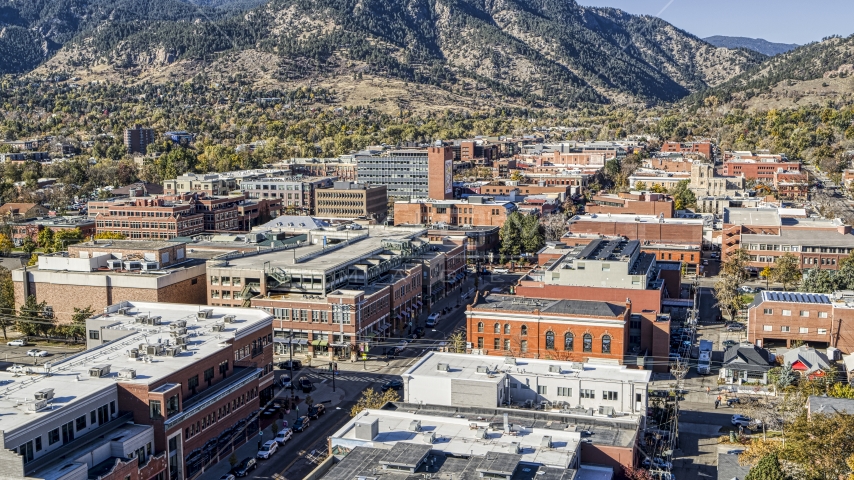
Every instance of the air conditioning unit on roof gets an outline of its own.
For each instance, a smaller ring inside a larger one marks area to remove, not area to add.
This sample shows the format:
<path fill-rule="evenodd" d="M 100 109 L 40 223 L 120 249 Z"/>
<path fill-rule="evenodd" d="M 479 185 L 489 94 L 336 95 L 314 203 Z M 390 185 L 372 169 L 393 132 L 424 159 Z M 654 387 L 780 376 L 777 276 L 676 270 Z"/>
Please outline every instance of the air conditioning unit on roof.
<path fill-rule="evenodd" d="M 136 373 L 135 369 L 121 369 L 117 374 L 118 377 L 124 379 L 133 379 L 136 377 Z"/>

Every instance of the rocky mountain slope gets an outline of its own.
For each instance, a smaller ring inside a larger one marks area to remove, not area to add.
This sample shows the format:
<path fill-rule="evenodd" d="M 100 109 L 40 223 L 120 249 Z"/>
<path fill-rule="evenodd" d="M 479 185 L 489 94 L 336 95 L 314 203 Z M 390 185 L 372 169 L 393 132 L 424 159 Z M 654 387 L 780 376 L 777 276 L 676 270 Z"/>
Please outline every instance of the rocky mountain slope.
<path fill-rule="evenodd" d="M 743 48 L 757 52 L 767 56 L 775 56 L 798 48 L 801 45 L 770 42 L 766 40 L 746 37 L 726 36 L 718 35 L 704 38 L 703 40 L 717 47 L 721 47 L 731 49 Z"/>

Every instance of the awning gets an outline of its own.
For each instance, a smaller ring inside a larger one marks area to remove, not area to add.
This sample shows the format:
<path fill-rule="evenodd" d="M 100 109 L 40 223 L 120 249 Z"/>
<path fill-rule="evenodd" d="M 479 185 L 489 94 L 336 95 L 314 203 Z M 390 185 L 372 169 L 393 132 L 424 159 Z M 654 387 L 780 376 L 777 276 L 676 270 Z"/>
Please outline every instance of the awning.
<path fill-rule="evenodd" d="M 350 344 L 346 343 L 334 343 L 330 344 L 331 347 L 342 348 L 346 348 L 351 346 Z"/>
<path fill-rule="evenodd" d="M 312 340 L 311 343 L 312 346 L 325 347 L 329 346 L 328 345 L 328 341 L 324 340 Z"/>
<path fill-rule="evenodd" d="M 292 343 L 298 345 L 307 345 L 309 340 L 302 338 L 295 338 L 293 339 L 285 337 L 274 337 L 273 339 L 274 343 L 279 343 L 288 344 Z"/>

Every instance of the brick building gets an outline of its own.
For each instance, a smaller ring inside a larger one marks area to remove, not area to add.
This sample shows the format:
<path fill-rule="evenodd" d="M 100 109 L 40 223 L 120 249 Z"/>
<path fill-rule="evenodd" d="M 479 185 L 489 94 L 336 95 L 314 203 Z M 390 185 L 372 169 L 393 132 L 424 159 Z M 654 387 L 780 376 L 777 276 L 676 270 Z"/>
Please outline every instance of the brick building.
<path fill-rule="evenodd" d="M 728 160 L 724 162 L 723 174 L 726 176 L 742 176 L 748 179 L 769 181 L 773 179 L 776 172 L 800 172 L 801 168 L 800 162 L 794 161 L 784 161 L 779 158 L 773 157 L 771 158 L 749 159 L 744 158 Z"/>
<path fill-rule="evenodd" d="M 150 128 L 145 128 L 140 125 L 136 125 L 131 128 L 125 129 L 124 134 L 124 144 L 128 152 L 132 154 L 146 154 L 148 145 L 154 143 L 155 139 L 154 130 Z"/>
<path fill-rule="evenodd" d="M 324 219 L 355 219 L 359 218 L 371 220 L 377 223 L 383 223 L 386 219 L 388 210 L 387 187 L 383 185 L 369 185 L 352 182 L 344 182 L 336 181 L 332 187 L 315 191 L 315 198 L 314 213 L 316 217 Z"/>
<path fill-rule="evenodd" d="M 715 147 L 709 142 L 692 142 L 688 143 L 678 142 L 664 142 L 661 147 L 661 151 L 667 153 L 680 153 L 684 154 L 689 153 L 695 153 L 703 155 L 706 159 L 712 159 L 713 153 Z"/>
<path fill-rule="evenodd" d="M 569 220 L 569 231 L 574 234 L 595 234 L 607 236 L 621 236 L 631 240 L 638 240 L 642 242 L 702 246 L 704 220 L 697 219 L 665 218 L 661 216 L 620 214 L 594 214 L 592 215 L 577 215 Z"/>
<path fill-rule="evenodd" d="M 357 177 L 359 182 L 376 185 L 386 185 L 388 197 L 401 200 L 424 199 L 444 200 L 453 198 L 453 150 L 449 147 L 430 147 L 426 148 L 409 148 L 380 151 L 365 151 L 357 153 L 354 158 L 357 163 Z"/>
<path fill-rule="evenodd" d="M 747 333 L 749 341 L 766 348 L 781 346 L 788 348 L 792 346 L 792 342 L 797 341 L 816 348 L 836 347 L 845 354 L 854 353 L 854 331 L 851 327 L 854 322 L 854 309 L 849 302 L 851 298 L 845 298 L 846 291 L 836 295 L 789 292 L 764 291 L 759 293 L 748 308 L 748 320 Z"/>
<path fill-rule="evenodd" d="M 158 241 L 102 240 L 70 245 L 67 252 L 39 256 L 38 265 L 12 270 L 16 308 L 20 307 L 29 295 L 35 296 L 38 303 L 43 301 L 53 308 L 56 318 L 61 322 L 70 321 L 75 308 L 83 309 L 90 307 L 97 312 L 112 304 L 129 300 L 156 302 L 202 304 L 206 303 L 205 264 L 203 260 L 187 259 L 186 243 Z"/>
<path fill-rule="evenodd" d="M 278 199 L 281 203 L 283 209 L 293 214 L 306 215 L 313 214 L 316 192 L 320 189 L 328 188 L 333 186 L 333 179 L 328 177 L 316 178 L 281 177 L 270 176 L 243 180 L 240 184 L 240 189 L 247 199 L 263 200 Z"/>
<path fill-rule="evenodd" d="M 673 173 L 685 173 L 690 174 L 693 161 L 682 157 L 656 157 L 654 158 L 643 159 L 644 168 Z"/>
<path fill-rule="evenodd" d="M 94 220 L 84 216 L 70 216 L 66 217 L 51 217 L 40 219 L 34 219 L 16 222 L 9 224 L 11 230 L 13 243 L 19 247 L 27 237 L 36 243 L 39 232 L 47 228 L 55 232 L 62 231 L 79 229 L 82 237 L 87 238 L 92 236 L 96 233 L 95 222 Z"/>
<path fill-rule="evenodd" d="M 492 182 L 479 188 L 479 193 L 485 195 L 491 195 L 504 196 L 509 195 L 515 191 L 516 194 L 521 196 L 536 195 L 557 195 L 560 200 L 564 200 L 572 195 L 572 190 L 570 186 L 566 185 L 548 185 L 526 184 L 520 184 L 516 182 Z"/>
<path fill-rule="evenodd" d="M 809 195 L 811 183 L 807 172 L 795 171 L 797 172 L 775 172 L 772 180 L 772 184 L 777 191 L 778 198 L 788 200 L 799 202 L 809 201 L 810 195 Z"/>
<path fill-rule="evenodd" d="M 798 257 L 801 269 L 812 269 L 816 268 L 836 270 L 839 262 L 854 251 L 854 236 L 851 231 L 851 226 L 845 224 L 839 219 L 830 220 L 817 218 L 799 218 L 788 215 L 786 209 L 762 208 L 734 208 L 724 210 L 721 254 L 723 262 L 737 249 L 744 248 L 750 256 L 749 266 L 757 272 L 767 266 L 771 266 L 777 257 L 789 253 Z"/>
<path fill-rule="evenodd" d="M 629 325 L 632 308 L 631 302 L 615 303 L 597 301 L 559 300 L 499 295 L 479 294 L 476 302 L 466 310 L 467 341 L 471 344 L 471 353 L 488 355 L 551 359 L 582 362 L 595 358 L 613 360 L 623 365 L 627 352 Z"/>
<path fill-rule="evenodd" d="M 204 232 L 205 215 L 196 211 L 196 205 L 188 201 L 149 197 L 139 198 L 120 199 L 89 202 L 89 216 L 95 219 L 97 232 L 111 232 L 120 233 L 131 239 L 165 239 L 188 236 Z"/>
<path fill-rule="evenodd" d="M 204 194 L 208 196 L 227 196 L 239 190 L 243 181 L 267 178 L 274 178 L 290 176 L 290 170 L 282 168 L 258 169 L 216 173 L 206 173 L 202 174 L 192 173 L 186 173 L 174 179 L 163 181 L 163 193 L 167 195 L 194 194 Z"/>
<path fill-rule="evenodd" d="M 433 225 L 442 223 L 454 226 L 501 226 L 509 215 L 518 209 L 513 202 L 495 201 L 492 197 L 478 196 L 471 196 L 465 200 L 421 200 L 399 201 L 394 203 L 394 219 L 395 225 Z"/>
<path fill-rule="evenodd" d="M 586 204 L 585 211 L 590 214 L 625 214 L 662 216 L 671 219 L 674 215 L 674 201 L 666 195 L 652 192 L 622 192 L 618 194 L 603 194 L 593 195 L 592 200 Z"/>
<path fill-rule="evenodd" d="M 487 166 L 491 165 L 494 160 L 498 159 L 500 154 L 498 145 L 490 144 L 477 140 L 455 140 L 447 148 L 451 149 L 453 153 L 455 161 L 470 162 L 475 165 L 482 165 Z"/>
<path fill-rule="evenodd" d="M 432 242 L 441 242 L 446 239 L 458 244 L 465 241 L 466 245 L 466 258 L 477 260 L 483 262 L 489 261 L 490 254 L 493 254 L 494 258 L 498 258 L 497 254 L 500 244 L 499 233 L 500 227 L 496 226 L 474 226 L 468 227 L 445 225 L 443 226 L 429 229 L 427 233 L 428 239 Z"/>

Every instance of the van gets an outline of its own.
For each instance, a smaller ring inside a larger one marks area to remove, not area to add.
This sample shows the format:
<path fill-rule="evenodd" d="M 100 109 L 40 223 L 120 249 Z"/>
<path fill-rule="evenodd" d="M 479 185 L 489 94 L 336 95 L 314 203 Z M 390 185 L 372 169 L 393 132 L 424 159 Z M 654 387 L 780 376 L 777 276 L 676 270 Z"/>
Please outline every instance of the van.
<path fill-rule="evenodd" d="M 509 269 L 505 268 L 493 268 L 492 272 L 496 274 L 505 274 L 509 273 Z"/>
<path fill-rule="evenodd" d="M 439 315 L 438 313 L 434 313 L 430 315 L 429 315 L 426 321 L 426 326 L 429 327 L 433 327 L 437 325 L 438 323 Z"/>

